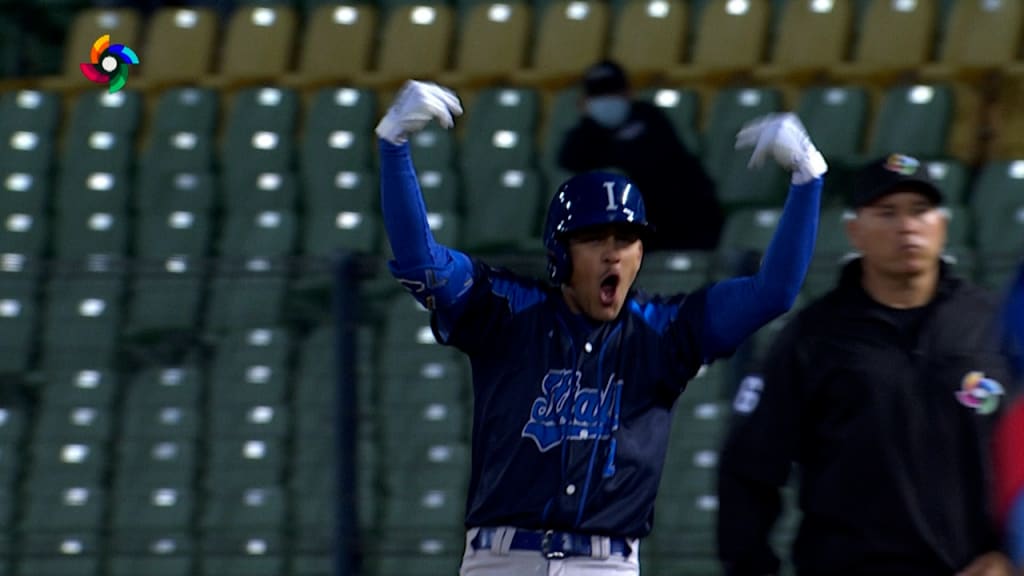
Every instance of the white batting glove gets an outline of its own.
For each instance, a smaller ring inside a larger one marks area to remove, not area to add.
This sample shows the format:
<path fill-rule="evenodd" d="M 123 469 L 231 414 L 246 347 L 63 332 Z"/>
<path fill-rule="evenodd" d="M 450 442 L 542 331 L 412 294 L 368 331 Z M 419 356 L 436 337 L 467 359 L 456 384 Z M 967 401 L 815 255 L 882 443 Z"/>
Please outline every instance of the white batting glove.
<path fill-rule="evenodd" d="M 767 155 L 771 154 L 781 166 L 792 172 L 792 183 L 803 184 L 820 177 L 827 172 L 828 166 L 821 154 L 814 145 L 798 117 L 791 113 L 768 115 L 754 120 L 743 127 L 736 136 L 736 149 L 754 147 L 748 166 L 754 168 L 762 165 Z"/>
<path fill-rule="evenodd" d="M 435 117 L 443 128 L 449 129 L 454 125 L 454 117 L 462 114 L 463 110 L 458 97 L 450 90 L 433 83 L 409 80 L 401 89 L 385 116 L 381 120 L 375 130 L 378 136 L 394 144 L 402 144 L 407 141 L 409 135 L 422 129 Z"/>

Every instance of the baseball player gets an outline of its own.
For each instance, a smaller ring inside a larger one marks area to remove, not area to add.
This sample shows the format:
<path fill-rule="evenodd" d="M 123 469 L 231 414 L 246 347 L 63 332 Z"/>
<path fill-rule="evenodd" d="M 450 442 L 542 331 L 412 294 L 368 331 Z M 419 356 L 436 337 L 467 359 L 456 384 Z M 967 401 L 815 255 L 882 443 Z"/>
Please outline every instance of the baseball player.
<path fill-rule="evenodd" d="M 461 570 L 462 576 L 545 574 L 639 574 L 639 540 L 651 531 L 654 501 L 664 462 L 674 402 L 701 365 L 731 353 L 744 338 L 793 305 L 813 250 L 825 162 L 794 115 L 778 115 L 750 125 L 738 135 L 737 146 L 753 147 L 752 166 L 770 156 L 792 171 L 793 184 L 776 233 L 757 275 L 721 282 L 693 293 L 665 297 L 642 294 L 632 287 L 643 260 L 643 241 L 651 232 L 640 191 L 622 176 L 597 172 L 576 175 L 560 186 L 550 203 L 544 235 L 551 284 L 515 276 L 434 242 L 406 139 L 436 117 L 446 129 L 462 111 L 457 95 L 434 84 L 409 81 L 378 125 L 383 217 L 394 255 L 390 271 L 432 314 L 432 325 L 437 341 L 464 351 L 471 361 L 474 398 L 471 471 L 466 508 L 466 548 Z"/>

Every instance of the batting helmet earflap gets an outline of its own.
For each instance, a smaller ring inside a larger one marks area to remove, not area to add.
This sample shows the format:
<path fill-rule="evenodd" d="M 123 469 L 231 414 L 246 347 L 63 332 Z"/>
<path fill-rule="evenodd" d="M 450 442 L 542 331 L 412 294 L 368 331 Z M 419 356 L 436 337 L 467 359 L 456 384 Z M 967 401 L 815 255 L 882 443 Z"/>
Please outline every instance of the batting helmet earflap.
<path fill-rule="evenodd" d="M 547 214 L 544 232 L 544 241 L 547 252 L 547 266 L 549 278 L 556 286 L 565 282 L 571 277 L 571 265 L 568 248 L 565 239 L 565 235 L 590 227 L 613 223 L 619 223 L 637 225 L 647 232 L 653 230 L 647 220 L 645 206 L 640 192 L 632 182 L 624 176 L 608 172 L 586 172 L 571 177 L 560 186 L 550 203 Z"/>

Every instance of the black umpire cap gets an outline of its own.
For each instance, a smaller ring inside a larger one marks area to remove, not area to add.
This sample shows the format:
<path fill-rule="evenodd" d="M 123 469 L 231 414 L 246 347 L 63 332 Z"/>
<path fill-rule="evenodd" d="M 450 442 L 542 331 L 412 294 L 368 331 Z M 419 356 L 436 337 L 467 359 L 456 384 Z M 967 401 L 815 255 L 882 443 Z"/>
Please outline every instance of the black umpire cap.
<path fill-rule="evenodd" d="M 854 208 L 859 208 L 872 203 L 884 196 L 899 190 L 914 190 L 925 196 L 936 205 L 942 204 L 944 197 L 941 190 L 928 174 L 927 168 L 916 158 L 901 154 L 891 154 L 886 157 L 873 162 L 863 170 L 850 199 L 850 205 Z"/>
<path fill-rule="evenodd" d="M 583 87 L 585 95 L 589 97 L 623 92 L 629 89 L 629 82 L 623 67 L 611 60 L 604 60 L 593 65 L 585 71 L 583 78 Z"/>

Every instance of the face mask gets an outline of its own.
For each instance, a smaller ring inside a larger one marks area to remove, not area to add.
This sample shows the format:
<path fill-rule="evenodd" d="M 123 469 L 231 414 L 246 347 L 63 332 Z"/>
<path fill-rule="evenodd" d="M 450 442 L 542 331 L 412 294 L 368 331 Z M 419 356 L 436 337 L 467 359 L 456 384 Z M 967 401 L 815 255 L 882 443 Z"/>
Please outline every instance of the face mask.
<path fill-rule="evenodd" d="M 586 110 L 588 115 L 596 122 L 600 125 L 606 128 L 615 128 L 624 123 L 628 116 L 630 111 L 630 102 L 627 98 L 620 96 L 602 96 L 588 99 L 586 103 Z"/>

